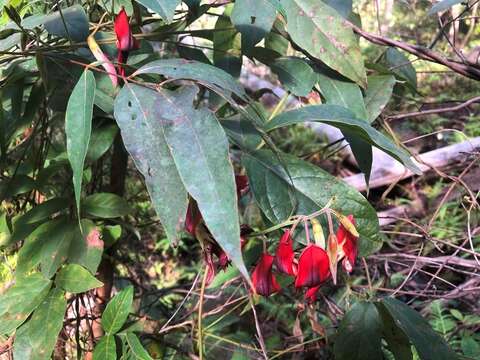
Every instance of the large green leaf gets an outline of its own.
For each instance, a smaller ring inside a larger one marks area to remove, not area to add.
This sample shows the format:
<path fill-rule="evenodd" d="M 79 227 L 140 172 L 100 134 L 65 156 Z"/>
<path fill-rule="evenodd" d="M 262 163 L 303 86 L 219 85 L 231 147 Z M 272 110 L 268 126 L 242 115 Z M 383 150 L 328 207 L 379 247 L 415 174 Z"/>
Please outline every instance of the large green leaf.
<path fill-rule="evenodd" d="M 393 318 L 396 324 L 404 333 L 415 347 L 419 355 L 421 360 L 453 360 L 458 358 L 456 354 L 451 350 L 445 340 L 431 328 L 427 321 L 418 313 L 400 301 L 390 297 L 382 299 L 381 303 Z"/>
<path fill-rule="evenodd" d="M 431 15 L 447 10 L 451 7 L 458 4 L 463 3 L 467 3 L 463 0 L 441 0 L 433 5 L 431 9 L 428 11 L 427 15 Z"/>
<path fill-rule="evenodd" d="M 102 239 L 101 232 L 91 220 L 87 219 L 82 219 L 81 223 L 82 225 L 83 234 L 77 226 L 75 230 L 74 238 L 71 243 L 69 250 L 68 259 L 69 263 L 79 264 L 89 270 L 92 275 L 96 273 L 102 257 L 104 246 L 104 239 Z"/>
<path fill-rule="evenodd" d="M 368 77 L 368 87 L 365 93 L 365 104 L 367 115 L 367 120 L 371 123 L 379 116 L 385 107 L 392 96 L 393 88 L 395 84 L 395 77 L 391 75 L 374 75 Z"/>
<path fill-rule="evenodd" d="M 133 333 L 131 332 L 127 332 L 126 335 L 126 341 L 130 349 L 131 353 L 132 356 L 134 360 L 152 360 L 152 358 L 146 350 L 145 350 L 137 336 Z"/>
<path fill-rule="evenodd" d="M 111 147 L 118 132 L 118 128 L 114 123 L 109 125 L 103 126 L 97 128 L 92 131 L 92 133 L 86 158 L 89 162 L 94 162 L 107 152 L 110 147 Z"/>
<path fill-rule="evenodd" d="M 176 79 L 188 79 L 193 80 L 204 86 L 205 86 L 220 94 L 230 97 L 232 93 L 241 98 L 245 98 L 245 92 L 242 86 L 228 73 L 214 66 L 193 60 L 177 59 L 163 59 L 151 62 L 143 66 L 133 74 L 135 75 L 146 74 L 160 74 L 164 76 Z"/>
<path fill-rule="evenodd" d="M 356 84 L 351 82 L 333 78 L 322 73 L 318 73 L 319 86 L 327 104 L 343 106 L 351 111 L 358 119 L 367 121 L 367 112 L 362 93 L 360 87 Z M 373 157 L 372 150 L 372 146 L 360 138 L 356 136 L 354 132 L 347 130 L 342 131 L 345 138 L 350 145 L 353 154 L 361 171 L 364 173 L 366 183 L 368 185 L 371 171 Z"/>
<path fill-rule="evenodd" d="M 366 75 L 363 60 L 357 40 L 351 28 L 337 11 L 323 2 L 316 0 L 280 0 L 281 5 L 283 6 L 286 12 L 287 22 L 287 30 L 293 41 L 313 56 L 319 59 L 331 68 L 348 78 L 366 88 Z"/>
<path fill-rule="evenodd" d="M 165 137 L 180 175 L 188 191 L 197 202 L 201 213 L 210 232 L 244 276 L 248 279 L 248 274 L 244 265 L 240 248 L 240 238 L 239 219 L 233 169 L 229 157 L 229 145 L 225 132 L 212 112 L 206 108 L 195 109 L 192 104 L 198 91 L 198 87 L 184 87 L 175 92 L 164 90 L 159 91 L 160 96 L 155 105 L 155 115 L 165 132 Z"/>
<path fill-rule="evenodd" d="M 328 201 L 335 197 L 332 207 L 343 214 L 353 214 L 357 223 L 357 228 L 360 235 L 359 245 L 361 256 L 367 256 L 380 248 L 382 243 L 377 215 L 374 209 L 358 191 L 320 168 L 314 165 L 287 154 L 276 154 L 267 150 L 261 150 L 256 152 L 244 155 L 243 160 L 255 199 L 266 216 L 274 223 L 285 220 L 289 210 L 293 209 L 296 214 L 311 214 L 326 205 Z M 287 195 L 290 187 L 292 187 L 294 203 Z"/>
<path fill-rule="evenodd" d="M 88 270 L 81 266 L 76 264 L 70 264 L 60 270 L 55 279 L 55 284 L 63 289 L 68 292 L 73 293 L 80 293 L 85 292 L 91 289 L 100 287 L 104 284 L 96 279 Z"/>
<path fill-rule="evenodd" d="M 115 194 L 111 193 L 97 193 L 87 197 L 83 203 L 82 210 L 86 213 L 90 215 L 102 218 L 112 218 L 124 216 L 128 214 L 132 210 L 125 199 Z"/>
<path fill-rule="evenodd" d="M 181 0 L 135 0 L 139 3 L 157 13 L 167 22 L 171 22 L 175 14 L 176 7 L 180 4 Z"/>
<path fill-rule="evenodd" d="M 35 24 L 32 20 L 28 27 L 38 26 L 43 22 L 47 32 L 53 35 L 70 39 L 78 42 L 85 41 L 89 33 L 89 27 L 88 18 L 82 6 L 80 5 L 76 5 L 63 9 L 61 13 L 58 11 L 45 17 L 37 17 L 35 20 Z"/>
<path fill-rule="evenodd" d="M 298 123 L 309 122 L 322 122 L 336 127 L 343 131 L 346 131 L 368 143 L 377 147 L 402 163 L 412 171 L 417 174 L 421 174 L 421 170 L 418 167 L 410 158 L 407 152 L 397 146 L 387 137 L 369 125 L 366 121 L 358 120 L 352 112 L 345 108 L 334 105 L 315 105 L 301 108 L 282 113 L 271 120 L 266 126 L 268 131 L 281 127 Z"/>
<path fill-rule="evenodd" d="M 178 232 L 183 224 L 187 209 L 187 193 L 176 167 L 170 150 L 167 145 L 162 127 L 153 110 L 157 102 L 162 100 L 162 96 L 155 91 L 135 85 L 125 85 L 116 98 L 115 107 L 115 118 L 120 128 L 125 147 L 132 157 L 136 166 L 145 178 L 145 183 L 154 207 L 163 225 L 168 238 L 172 242 L 176 242 L 178 238 Z M 159 63 L 161 69 L 165 67 L 176 69 L 175 62 Z M 154 63 L 151 71 L 146 66 L 143 70 L 156 72 Z M 161 74 L 165 70 L 158 70 Z"/>
<path fill-rule="evenodd" d="M 52 282 L 38 273 L 34 273 L 26 277 L 17 280 L 15 284 L 4 293 L 0 295 L 0 334 L 4 334 L 8 335 L 13 332 L 16 328 L 24 322 L 30 314 L 42 301 L 48 293 Z"/>
<path fill-rule="evenodd" d="M 101 340 L 96 344 L 93 355 L 93 360 L 117 360 L 116 352 L 116 348 L 115 337 L 112 335 L 106 335 L 101 338 Z"/>
<path fill-rule="evenodd" d="M 298 96 L 307 96 L 311 91 L 316 81 L 314 72 L 310 65 L 301 58 L 291 57 L 280 57 L 277 58 L 269 64 L 271 69 L 278 77 L 280 81 L 285 87 L 289 91 Z"/>
<path fill-rule="evenodd" d="M 78 226 L 73 223 L 62 223 L 54 232 L 52 231 L 49 237 L 43 239 L 43 245 L 41 251 L 41 258 L 40 263 L 42 272 L 47 278 L 51 278 L 55 274 L 57 270 L 67 259 L 71 243 L 75 238 L 76 230 Z"/>
<path fill-rule="evenodd" d="M 216 66 L 224 70 L 235 77 L 239 77 L 240 75 L 242 64 L 241 37 L 240 33 L 235 29 L 231 21 L 230 16 L 232 9 L 232 5 L 227 5 L 223 15 L 219 16 L 215 24 L 215 31 L 213 37 L 213 61 Z"/>
<path fill-rule="evenodd" d="M 17 360 L 45 360 L 50 359 L 60 331 L 63 325 L 63 320 L 67 305 L 64 292 L 59 289 L 52 289 L 45 299 L 35 311 L 29 321 L 25 323 L 17 330 L 14 345 L 14 358 Z"/>
<path fill-rule="evenodd" d="M 417 88 L 417 84 L 416 71 L 411 62 L 406 55 L 396 48 L 390 47 L 385 51 L 384 56 L 384 61 L 392 73 L 393 73 L 402 80 L 405 80 L 407 84 L 410 88 L 414 90 Z"/>
<path fill-rule="evenodd" d="M 78 82 L 69 98 L 65 119 L 65 130 L 67 142 L 67 153 L 73 172 L 73 180 L 77 209 L 80 213 L 80 202 L 83 171 L 84 164 L 89 145 L 95 93 L 95 79 L 93 73 L 89 70 L 85 70 Z"/>
<path fill-rule="evenodd" d="M 102 315 L 101 323 L 103 328 L 107 335 L 113 335 L 121 329 L 125 322 L 131 310 L 133 299 L 134 288 L 130 286 L 121 291 L 112 298 L 107 305 Z"/>
<path fill-rule="evenodd" d="M 242 48 L 252 47 L 265 37 L 265 36 L 271 29 L 276 17 L 276 9 L 269 0 L 236 0 L 231 16 L 231 20 L 235 27 L 241 34 L 242 44 Z"/>
<path fill-rule="evenodd" d="M 380 314 L 382 322 L 382 336 L 385 340 L 387 344 L 389 351 L 395 356 L 395 360 L 412 360 L 413 358 L 410 341 L 401 328 L 398 327 L 393 318 L 385 307 L 382 303 L 378 302 L 379 303 L 375 303 Z"/>
<path fill-rule="evenodd" d="M 337 335 L 334 346 L 335 360 L 383 360 L 381 345 L 381 335 L 382 323 L 377 309 L 373 303 L 363 301 L 355 304 L 344 316 L 337 331 Z"/>

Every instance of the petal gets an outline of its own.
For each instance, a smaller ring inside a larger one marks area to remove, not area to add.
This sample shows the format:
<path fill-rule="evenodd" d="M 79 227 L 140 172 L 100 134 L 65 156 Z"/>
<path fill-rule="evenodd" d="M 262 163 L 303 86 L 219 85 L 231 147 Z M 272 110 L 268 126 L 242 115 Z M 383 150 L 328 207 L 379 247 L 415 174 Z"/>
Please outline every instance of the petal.
<path fill-rule="evenodd" d="M 272 294 L 279 291 L 281 289 L 274 276 L 272 273 L 272 268 L 274 257 L 267 253 L 263 253 L 259 261 L 252 274 L 252 282 L 255 289 L 256 293 L 267 297 Z"/>
<path fill-rule="evenodd" d="M 297 277 L 295 283 L 295 287 L 314 287 L 319 285 L 325 281 L 330 277 L 329 260 L 327 253 L 321 248 L 310 243 L 304 250 L 300 256 L 298 264 Z"/>
<path fill-rule="evenodd" d="M 278 270 L 283 273 L 294 276 L 296 273 L 296 267 L 294 263 L 294 257 L 295 257 L 293 249 L 293 239 L 291 238 L 290 231 L 286 230 L 282 236 L 279 242 L 276 253 L 275 258 L 275 264 Z"/>
<path fill-rule="evenodd" d="M 308 288 L 305 294 L 305 300 L 310 303 L 312 303 L 316 301 L 317 299 L 317 293 L 320 288 L 320 286 L 316 286 L 314 287 Z"/>

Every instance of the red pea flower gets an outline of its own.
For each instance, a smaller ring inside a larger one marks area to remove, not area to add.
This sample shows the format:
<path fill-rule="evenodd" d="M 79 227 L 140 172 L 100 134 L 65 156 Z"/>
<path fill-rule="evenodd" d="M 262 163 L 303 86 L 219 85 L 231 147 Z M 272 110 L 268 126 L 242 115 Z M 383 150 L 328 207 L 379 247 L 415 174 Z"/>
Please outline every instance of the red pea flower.
<path fill-rule="evenodd" d="M 188 206 L 185 221 L 185 230 L 193 236 L 197 236 L 195 232 L 197 227 L 200 223 L 202 219 L 202 216 L 199 210 L 196 202 L 192 199 L 189 203 Z"/>
<path fill-rule="evenodd" d="M 320 286 L 321 285 L 309 288 L 308 288 L 305 294 L 305 299 L 308 303 L 312 303 L 316 301 L 317 299 L 317 293 L 320 288 Z"/>
<path fill-rule="evenodd" d="M 321 285 L 324 282 L 330 277 L 329 260 L 328 256 L 325 250 L 318 246 L 310 243 L 303 251 L 299 258 L 297 275 L 295 283 L 295 287 L 313 287 Z"/>
<path fill-rule="evenodd" d="M 263 253 L 252 274 L 252 280 L 254 288 L 257 294 L 262 295 L 266 297 L 281 290 L 280 286 L 277 282 L 272 272 L 272 268 L 274 257 L 267 253 Z"/>
<path fill-rule="evenodd" d="M 248 177 L 244 175 L 235 175 L 235 181 L 236 185 L 237 197 L 239 198 L 247 193 L 249 189 L 249 186 Z"/>
<path fill-rule="evenodd" d="M 290 275 L 295 276 L 297 272 L 296 263 L 295 265 L 294 261 L 293 240 L 290 233 L 290 230 L 286 230 L 280 239 L 278 247 L 276 253 L 274 262 L 278 270 L 283 273 Z"/>
<path fill-rule="evenodd" d="M 129 19 L 125 11 L 124 6 L 119 13 L 115 18 L 114 23 L 114 29 L 117 39 L 116 45 L 118 50 L 117 60 L 119 64 L 118 65 L 118 72 L 121 76 L 125 76 L 125 70 L 122 65 L 126 63 L 130 51 L 139 48 L 139 44 L 137 40 L 133 37 L 129 23 Z"/>
<path fill-rule="evenodd" d="M 218 246 L 216 254 L 218 258 L 218 262 L 217 264 L 219 269 L 224 270 L 229 266 L 231 261 L 230 260 L 227 254 Z M 240 244 L 242 252 L 246 244 L 248 240 L 246 236 L 252 232 L 254 230 L 247 225 L 242 223 L 240 230 Z"/>
<path fill-rule="evenodd" d="M 344 256 L 342 263 L 343 268 L 349 273 L 353 272 L 353 268 L 357 256 L 358 248 L 358 238 L 353 235 L 341 224 L 338 229 L 336 234 L 340 248 Z M 347 217 L 351 223 L 355 225 L 355 221 L 352 214 Z"/>

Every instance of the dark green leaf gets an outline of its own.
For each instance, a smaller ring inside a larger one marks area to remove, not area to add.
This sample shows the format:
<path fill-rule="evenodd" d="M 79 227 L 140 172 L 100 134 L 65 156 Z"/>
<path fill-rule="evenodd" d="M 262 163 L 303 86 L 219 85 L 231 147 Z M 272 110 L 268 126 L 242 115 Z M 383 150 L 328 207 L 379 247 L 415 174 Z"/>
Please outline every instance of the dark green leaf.
<path fill-rule="evenodd" d="M 28 318 L 31 313 L 42 301 L 48 293 L 52 282 L 38 273 L 34 273 L 25 277 L 17 279 L 16 283 L 0 296 L 0 334 L 4 334 L 9 335 Z"/>
<path fill-rule="evenodd" d="M 97 193 L 87 197 L 82 205 L 82 211 L 92 216 L 103 218 L 112 218 L 119 217 L 127 215 L 130 211 L 130 207 L 125 199 L 115 194 L 109 193 Z"/>
<path fill-rule="evenodd" d="M 180 4 L 181 0 L 135 0 L 139 3 L 157 13 L 167 22 L 171 22 L 175 14 L 176 7 Z"/>
<path fill-rule="evenodd" d="M 376 76 L 368 76 L 368 87 L 365 93 L 365 104 L 367 115 L 367 120 L 371 123 L 379 116 L 387 104 L 391 97 L 395 83 L 395 77 L 390 75 L 380 75 Z"/>
<path fill-rule="evenodd" d="M 293 187 L 293 196 L 295 200 L 295 214 L 311 214 L 326 205 L 328 201 L 335 197 L 332 207 L 344 215 L 353 214 L 357 222 L 357 228 L 360 234 L 359 246 L 361 256 L 366 256 L 381 248 L 382 240 L 379 234 L 379 225 L 376 212 L 364 197 L 355 189 L 316 166 L 292 156 L 284 154 L 277 155 L 270 151 L 261 150 L 254 153 L 244 155 L 243 160 L 251 184 L 261 183 L 261 179 L 274 178 L 267 180 L 270 184 L 274 183 L 276 187 L 252 188 L 255 199 L 269 220 L 276 224 L 280 219 L 278 213 L 287 214 L 285 210 L 272 213 L 272 209 L 287 209 L 292 206 L 291 201 L 286 195 L 289 188 Z M 281 162 L 277 157 L 281 156 Z M 285 172 L 286 168 L 290 176 Z"/>
<path fill-rule="evenodd" d="M 377 309 L 379 311 L 382 321 L 382 336 L 386 341 L 388 346 L 388 350 L 395 356 L 395 360 L 412 360 L 413 358 L 410 341 L 403 331 L 396 325 L 394 320 L 388 311 L 382 303 L 376 303 Z"/>
<path fill-rule="evenodd" d="M 473 359 L 477 359 L 480 358 L 480 345 L 478 341 L 471 337 L 463 337 L 461 341 L 461 348 L 464 355 Z"/>
<path fill-rule="evenodd" d="M 93 355 L 93 360 L 117 360 L 116 352 L 116 348 L 115 337 L 112 335 L 104 335 L 95 347 Z"/>
<path fill-rule="evenodd" d="M 353 113 L 347 109 L 339 106 L 331 105 L 316 105 L 314 106 L 309 106 L 283 113 L 277 116 L 270 121 L 267 126 L 268 131 L 281 127 L 293 124 L 311 121 L 325 123 L 336 127 L 343 131 L 347 131 L 390 155 L 401 162 L 413 172 L 421 175 L 421 171 L 410 158 L 409 154 L 398 147 L 387 137 L 373 128 L 365 121 L 356 119 Z"/>
<path fill-rule="evenodd" d="M 11 198 L 17 195 L 27 193 L 35 188 L 35 182 L 31 177 L 22 174 L 18 174 L 11 178 L 8 178 L 0 182 L 0 199 L 3 200 L 7 198 Z"/>
<path fill-rule="evenodd" d="M 69 98 L 65 119 L 65 130 L 67 142 L 67 153 L 73 172 L 73 180 L 77 210 L 80 214 L 80 202 L 84 163 L 89 145 L 95 93 L 95 79 L 91 70 L 85 70 L 78 82 Z"/>
<path fill-rule="evenodd" d="M 126 335 L 126 340 L 131 351 L 131 353 L 130 353 L 134 360 L 153 360 L 152 358 L 144 348 L 141 343 L 137 336 L 133 333 L 131 332 L 127 332 Z"/>
<path fill-rule="evenodd" d="M 280 0 L 281 5 L 283 6 L 286 12 L 287 22 L 287 30 L 293 41 L 313 56 L 319 59 L 331 68 L 348 78 L 366 88 L 366 75 L 363 60 L 357 40 L 351 28 L 336 10 L 319 0 Z"/>
<path fill-rule="evenodd" d="M 348 19 L 350 15 L 352 12 L 352 0 L 320 0 L 336 10 L 343 18 Z"/>
<path fill-rule="evenodd" d="M 93 274 L 95 274 L 100 263 L 103 252 L 104 244 L 100 231 L 91 220 L 83 219 L 81 222 L 83 232 L 83 236 L 78 227 L 75 231 L 75 234 L 70 246 L 68 258 L 69 262 L 81 265 L 89 270 Z"/>
<path fill-rule="evenodd" d="M 418 313 L 400 301 L 393 298 L 384 298 L 381 302 L 394 320 L 396 325 L 403 331 L 410 341 L 415 347 L 419 355 L 421 360 L 451 360 L 458 359 L 456 355 L 449 347 L 443 338 L 433 330 L 425 319 Z"/>
<path fill-rule="evenodd" d="M 278 75 L 280 81 L 285 87 L 289 91 L 298 96 L 307 96 L 311 91 L 316 81 L 313 69 L 302 59 L 294 57 L 280 57 L 271 62 L 270 67 L 273 72 Z"/>
<path fill-rule="evenodd" d="M 104 154 L 105 154 L 112 145 L 115 138 L 118 132 L 118 127 L 113 124 L 104 126 L 94 129 L 91 135 L 88 151 L 86 157 L 87 161 L 94 162 L 100 158 Z"/>
<path fill-rule="evenodd" d="M 453 6 L 462 3 L 468 3 L 468 1 L 462 0 L 441 0 L 432 6 L 432 8 L 428 11 L 427 15 L 431 15 L 447 10 Z"/>
<path fill-rule="evenodd" d="M 76 264 L 70 264 L 60 270 L 55 279 L 55 283 L 57 286 L 62 288 L 66 291 L 72 293 L 82 293 L 87 291 L 91 289 L 97 288 L 103 286 L 103 283 L 96 279 L 88 270 L 81 266 Z"/>
<path fill-rule="evenodd" d="M 124 86 L 117 97 L 115 104 L 115 118 L 120 128 L 125 147 L 132 157 L 136 166 L 145 178 L 145 183 L 154 207 L 163 225 L 168 238 L 174 244 L 178 239 L 178 233 L 183 224 L 187 209 L 187 193 L 175 165 L 171 152 L 166 142 L 163 129 L 154 109 L 157 102 L 162 101 L 162 97 L 158 92 L 132 84 Z M 177 69 L 173 62 L 166 63 L 162 62 L 159 66 L 163 69 L 169 63 L 173 69 Z"/>
<path fill-rule="evenodd" d="M 287 54 L 287 52 L 289 45 L 289 41 L 283 36 L 279 34 L 285 33 L 285 28 L 282 22 L 278 18 L 274 23 L 274 29 L 278 29 L 278 33 L 275 31 L 271 31 L 265 38 L 265 48 L 272 50 L 283 56 Z"/>
<path fill-rule="evenodd" d="M 45 360 L 50 359 L 59 333 L 63 326 L 63 321 L 67 305 L 64 292 L 59 289 L 52 289 L 49 294 L 35 311 L 29 321 L 25 323 L 17 330 L 14 345 L 14 358 L 20 360 Z"/>
<path fill-rule="evenodd" d="M 198 91 L 198 87 L 184 87 L 175 92 L 164 90 L 157 92 L 161 95 L 155 104 L 155 116 L 160 122 L 164 129 L 165 137 L 180 175 L 187 190 L 197 202 L 203 218 L 213 236 L 244 276 L 248 279 L 248 274 L 243 263 L 240 247 L 240 238 L 239 219 L 233 169 L 229 157 L 229 145 L 225 132 L 212 112 L 206 108 L 195 109 L 192 104 Z"/>
<path fill-rule="evenodd" d="M 393 73 L 402 80 L 406 81 L 409 86 L 414 90 L 417 88 L 417 84 L 416 71 L 411 62 L 402 52 L 395 48 L 389 47 L 384 54 L 384 59 L 389 69 Z"/>
<path fill-rule="evenodd" d="M 345 315 L 340 324 L 334 346 L 335 360 L 382 360 L 383 358 L 381 347 L 381 332 L 382 324 L 377 309 L 373 303 L 367 302 L 358 302 Z"/>
<path fill-rule="evenodd" d="M 241 37 L 240 33 L 235 29 L 230 19 L 230 15 L 232 10 L 232 5 L 227 5 L 223 15 L 218 17 L 218 19 L 215 25 L 215 30 L 213 38 L 213 61 L 216 66 L 237 78 L 240 76 L 242 64 Z"/>
<path fill-rule="evenodd" d="M 73 240 L 75 240 L 75 235 L 79 224 L 71 223 L 62 223 L 54 232 L 52 231 L 49 237 L 43 239 L 43 245 L 41 251 L 41 257 L 40 261 L 42 273 L 48 278 L 51 278 L 56 272 L 59 267 L 67 260 L 70 247 Z"/>
<path fill-rule="evenodd" d="M 54 198 L 37 205 L 34 207 L 17 220 L 16 226 L 22 226 L 25 224 L 31 224 L 36 223 L 47 218 L 56 213 L 68 207 L 68 200 L 64 198 Z"/>
<path fill-rule="evenodd" d="M 133 299 L 134 288 L 130 286 L 121 291 L 112 298 L 107 305 L 102 315 L 102 321 L 101 319 L 102 327 L 107 335 L 113 335 L 121 329 L 125 322 L 131 310 Z"/>
<path fill-rule="evenodd" d="M 187 79 L 194 80 L 220 94 L 230 97 L 232 93 L 241 98 L 245 98 L 245 92 L 241 85 L 228 73 L 214 66 L 196 61 L 181 59 L 162 59 L 146 64 L 136 71 L 134 75 L 147 74 L 153 73 L 176 79 Z"/>
<path fill-rule="evenodd" d="M 44 24 L 45 28 L 50 34 L 65 38 L 69 38 L 75 42 L 85 41 L 89 33 L 89 25 L 87 16 L 81 5 L 76 5 L 63 9 L 61 13 L 58 11 L 44 19 Z"/>
<path fill-rule="evenodd" d="M 246 120 L 240 116 L 237 116 L 226 119 L 222 119 L 221 123 L 232 142 L 233 142 L 241 148 L 246 149 L 255 150 L 259 148 L 263 143 L 262 135 L 260 133 L 253 125 L 250 121 Z"/>
<path fill-rule="evenodd" d="M 270 30 L 276 17 L 276 8 L 267 0 L 236 0 L 231 16 L 231 20 L 235 27 L 241 34 L 242 48 L 247 48 L 252 47 L 265 37 L 265 36 Z"/>

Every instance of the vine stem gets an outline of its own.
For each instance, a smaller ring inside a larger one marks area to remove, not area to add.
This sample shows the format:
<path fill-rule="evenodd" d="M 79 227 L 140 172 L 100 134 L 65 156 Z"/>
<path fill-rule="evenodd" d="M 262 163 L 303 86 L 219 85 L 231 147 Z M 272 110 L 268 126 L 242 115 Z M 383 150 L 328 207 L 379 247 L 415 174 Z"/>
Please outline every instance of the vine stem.
<path fill-rule="evenodd" d="M 205 267 L 203 280 L 202 281 L 200 292 L 199 304 L 198 313 L 198 341 L 197 345 L 198 345 L 199 360 L 203 360 L 203 336 L 202 332 L 203 332 L 202 326 L 203 308 L 203 303 L 205 291 L 207 276 L 208 278 L 208 273 L 209 269 L 207 264 Z"/>

